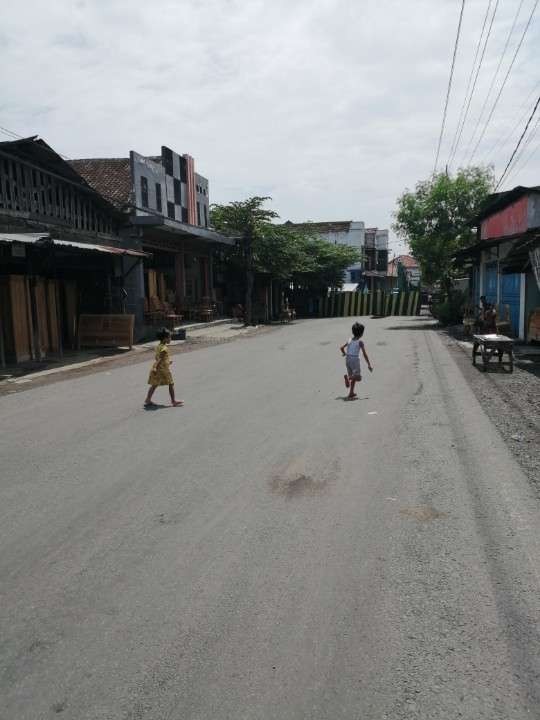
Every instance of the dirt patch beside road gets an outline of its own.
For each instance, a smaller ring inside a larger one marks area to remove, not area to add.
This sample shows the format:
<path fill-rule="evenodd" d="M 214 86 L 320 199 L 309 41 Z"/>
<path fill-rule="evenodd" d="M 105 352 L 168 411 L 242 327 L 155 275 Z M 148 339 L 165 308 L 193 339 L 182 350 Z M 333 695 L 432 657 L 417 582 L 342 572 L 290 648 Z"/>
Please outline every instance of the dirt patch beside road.
<path fill-rule="evenodd" d="M 483 372 L 478 368 L 473 367 L 469 348 L 462 345 L 459 340 L 442 331 L 449 349 L 468 382 L 472 391 L 510 448 L 540 495 L 540 358 L 536 358 L 536 362 L 525 357 L 516 359 L 513 373 L 498 371 L 497 362 L 493 363 L 493 371 Z"/>

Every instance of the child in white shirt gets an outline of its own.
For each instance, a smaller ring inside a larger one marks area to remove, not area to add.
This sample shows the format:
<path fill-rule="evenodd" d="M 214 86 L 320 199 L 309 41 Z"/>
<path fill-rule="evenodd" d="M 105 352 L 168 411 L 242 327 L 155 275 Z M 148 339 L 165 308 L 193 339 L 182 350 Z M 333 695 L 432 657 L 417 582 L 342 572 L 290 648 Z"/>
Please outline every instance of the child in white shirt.
<path fill-rule="evenodd" d="M 366 361 L 369 371 L 373 371 L 370 361 L 366 352 L 362 338 L 365 329 L 364 325 L 357 322 L 352 326 L 352 337 L 340 348 L 342 355 L 346 357 L 346 373 L 344 377 L 346 387 L 349 388 L 349 394 L 347 399 L 352 400 L 358 396 L 354 391 L 355 383 L 361 381 L 360 357 L 359 356 L 361 350 Z"/>

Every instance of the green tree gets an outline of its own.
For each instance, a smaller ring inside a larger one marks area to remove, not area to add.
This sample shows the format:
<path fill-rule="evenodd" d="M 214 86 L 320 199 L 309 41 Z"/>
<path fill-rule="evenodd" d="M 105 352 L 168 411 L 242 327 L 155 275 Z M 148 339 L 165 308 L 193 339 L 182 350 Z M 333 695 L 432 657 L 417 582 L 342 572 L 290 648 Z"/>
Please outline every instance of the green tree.
<path fill-rule="evenodd" d="M 247 324 L 251 324 L 252 316 L 252 299 L 256 265 L 255 261 L 257 246 L 263 236 L 270 231 L 272 226 L 271 221 L 279 216 L 275 211 L 265 208 L 264 204 L 271 198 L 259 196 L 255 196 L 243 201 L 237 201 L 227 204 L 213 204 L 210 213 L 211 225 L 217 230 L 225 234 L 236 238 L 238 244 L 229 259 L 238 261 L 244 271 L 245 285 L 245 320 Z"/>
<path fill-rule="evenodd" d="M 423 280 L 430 284 L 439 283 L 448 296 L 450 294 L 455 270 L 452 259 L 456 251 L 471 244 L 476 239 L 470 223 L 481 208 L 494 186 L 494 177 L 492 168 L 470 167 L 458 171 L 455 176 L 439 173 L 424 181 L 417 183 L 414 192 L 407 190 L 398 198 L 393 228 L 398 235 L 407 241 L 413 255 L 420 264 Z"/>
<path fill-rule="evenodd" d="M 317 291 L 341 285 L 345 269 L 358 260 L 358 252 L 353 248 L 328 243 L 315 234 L 308 225 L 290 227 L 271 222 L 278 218 L 278 213 L 263 206 L 271 198 L 256 196 L 243 201 L 238 201 L 223 205 L 212 205 L 210 217 L 214 229 L 237 239 L 236 247 L 229 253 L 228 260 L 240 269 L 245 279 L 245 321 L 250 324 L 252 316 L 252 297 L 255 273 L 263 273 L 276 280 L 296 282 Z"/>
<path fill-rule="evenodd" d="M 325 292 L 330 288 L 338 288 L 342 286 L 345 269 L 359 260 L 359 251 L 351 246 L 333 244 L 317 235 L 313 235 L 309 228 L 304 228 L 304 236 L 300 239 L 305 257 L 304 266 L 295 272 L 293 279 L 318 293 Z"/>

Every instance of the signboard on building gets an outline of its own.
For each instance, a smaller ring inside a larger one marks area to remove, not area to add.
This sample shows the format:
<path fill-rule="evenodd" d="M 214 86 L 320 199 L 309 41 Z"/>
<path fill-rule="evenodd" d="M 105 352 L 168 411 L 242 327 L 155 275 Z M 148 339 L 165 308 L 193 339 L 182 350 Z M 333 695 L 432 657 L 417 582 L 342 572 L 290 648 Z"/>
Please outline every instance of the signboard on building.
<path fill-rule="evenodd" d="M 531 249 L 529 254 L 532 267 L 536 280 L 539 291 L 540 289 L 540 246 L 539 246 L 532 250 Z"/>
<path fill-rule="evenodd" d="M 405 272 L 408 282 L 411 286 L 415 287 L 419 286 L 420 282 L 420 278 L 421 276 L 420 271 L 418 267 L 414 268 L 407 268 Z"/>

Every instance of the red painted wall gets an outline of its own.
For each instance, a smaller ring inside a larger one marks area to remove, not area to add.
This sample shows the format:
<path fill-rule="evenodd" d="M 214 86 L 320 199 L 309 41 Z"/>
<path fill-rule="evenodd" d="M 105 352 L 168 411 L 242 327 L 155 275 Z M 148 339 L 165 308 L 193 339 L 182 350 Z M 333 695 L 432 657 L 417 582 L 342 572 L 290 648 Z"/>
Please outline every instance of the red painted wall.
<path fill-rule="evenodd" d="M 515 235 L 526 231 L 528 226 L 528 219 L 527 215 L 528 207 L 528 196 L 524 196 L 502 210 L 492 215 L 481 223 L 481 239 L 484 240 Z"/>

